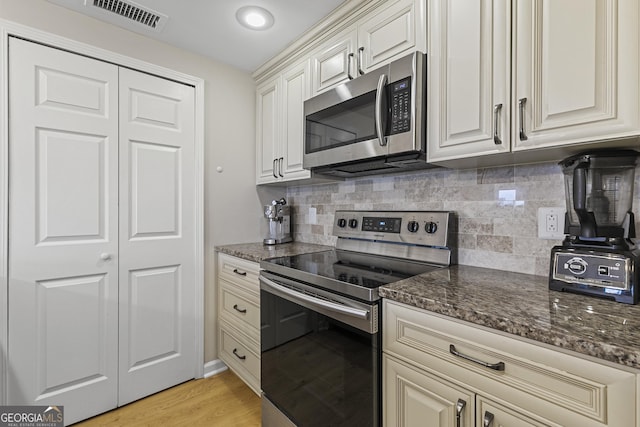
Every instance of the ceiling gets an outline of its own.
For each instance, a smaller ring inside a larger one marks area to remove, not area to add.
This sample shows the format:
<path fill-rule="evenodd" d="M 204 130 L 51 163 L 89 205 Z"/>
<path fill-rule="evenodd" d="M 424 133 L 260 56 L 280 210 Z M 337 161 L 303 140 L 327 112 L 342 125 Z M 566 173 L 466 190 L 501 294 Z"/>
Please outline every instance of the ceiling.
<path fill-rule="evenodd" d="M 247 71 L 253 71 L 294 41 L 308 29 L 344 2 L 345 0 L 136 0 L 111 0 L 112 3 L 122 1 L 144 9 L 150 9 L 154 13 L 168 17 L 159 31 L 113 13 L 93 6 L 94 0 L 48 0 L 53 3 L 119 26 L 154 39 L 194 52 Z M 270 11 L 276 20 L 272 28 L 261 31 L 250 30 L 241 26 L 235 18 L 236 10 L 243 6 L 260 6 Z"/>

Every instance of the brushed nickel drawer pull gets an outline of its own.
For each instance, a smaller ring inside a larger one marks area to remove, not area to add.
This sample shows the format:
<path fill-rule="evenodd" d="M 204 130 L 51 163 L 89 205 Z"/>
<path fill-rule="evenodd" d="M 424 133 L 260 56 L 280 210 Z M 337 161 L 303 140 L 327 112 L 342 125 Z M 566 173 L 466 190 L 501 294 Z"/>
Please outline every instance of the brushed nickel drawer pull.
<path fill-rule="evenodd" d="M 456 356 L 472 362 L 480 365 L 487 368 L 499 371 L 505 371 L 505 365 L 503 362 L 493 363 L 495 364 L 488 363 L 467 355 L 458 352 L 453 344 L 450 344 L 449 349 L 450 353 Z"/>
<path fill-rule="evenodd" d="M 492 427 L 494 419 L 494 415 L 491 413 L 487 411 L 485 411 L 483 419 L 483 427 Z"/>
<path fill-rule="evenodd" d="M 246 276 L 247 274 L 246 272 L 238 270 L 237 268 L 234 268 L 233 272 L 241 276 Z"/>
<path fill-rule="evenodd" d="M 233 353 L 237 358 L 241 360 L 245 360 L 246 358 L 246 356 L 244 355 L 239 355 L 236 348 L 234 348 L 232 352 L 233 352 Z"/>
<path fill-rule="evenodd" d="M 245 309 L 240 309 L 237 304 L 234 304 L 233 309 L 242 314 L 245 314 L 247 311 L 246 307 Z"/>
<path fill-rule="evenodd" d="M 456 406 L 456 427 L 461 427 L 462 425 L 462 413 L 466 405 L 466 401 L 462 400 L 463 399 L 458 399 Z"/>

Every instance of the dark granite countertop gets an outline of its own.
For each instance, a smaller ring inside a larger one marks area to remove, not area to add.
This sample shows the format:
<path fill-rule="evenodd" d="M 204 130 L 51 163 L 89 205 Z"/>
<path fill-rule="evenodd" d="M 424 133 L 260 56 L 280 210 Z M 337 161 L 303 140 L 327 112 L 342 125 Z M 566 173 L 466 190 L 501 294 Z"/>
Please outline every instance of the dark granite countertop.
<path fill-rule="evenodd" d="M 333 249 L 333 247 L 306 243 L 293 242 L 277 245 L 266 245 L 262 243 L 255 243 L 237 244 L 217 246 L 215 248 L 216 251 L 241 258 L 249 261 L 258 262 L 268 258 L 296 255 L 299 254 L 324 251 Z"/>
<path fill-rule="evenodd" d="M 603 300 L 596 298 L 548 290 L 548 278 L 544 277 L 468 266 L 456 265 L 383 286 L 379 291 L 382 297 L 469 322 L 634 368 L 640 369 L 640 305 L 635 306 Z"/>

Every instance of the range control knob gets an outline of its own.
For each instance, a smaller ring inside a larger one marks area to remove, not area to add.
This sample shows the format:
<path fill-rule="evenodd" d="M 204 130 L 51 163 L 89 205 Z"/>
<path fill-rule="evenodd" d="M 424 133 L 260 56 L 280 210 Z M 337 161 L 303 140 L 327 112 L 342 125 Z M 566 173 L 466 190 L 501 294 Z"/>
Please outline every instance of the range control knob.
<path fill-rule="evenodd" d="M 409 221 L 407 225 L 407 228 L 409 232 L 414 233 L 418 231 L 420 227 L 418 222 L 416 221 Z"/>
<path fill-rule="evenodd" d="M 346 226 L 346 220 L 343 218 L 339 218 L 337 222 L 338 227 L 343 228 Z"/>
<path fill-rule="evenodd" d="M 348 224 L 350 228 L 354 228 L 355 229 L 358 225 L 358 220 L 356 219 L 350 219 Z"/>
<path fill-rule="evenodd" d="M 431 234 L 435 233 L 436 232 L 438 227 L 436 223 L 434 222 L 427 222 L 425 225 L 425 229 L 426 233 Z"/>

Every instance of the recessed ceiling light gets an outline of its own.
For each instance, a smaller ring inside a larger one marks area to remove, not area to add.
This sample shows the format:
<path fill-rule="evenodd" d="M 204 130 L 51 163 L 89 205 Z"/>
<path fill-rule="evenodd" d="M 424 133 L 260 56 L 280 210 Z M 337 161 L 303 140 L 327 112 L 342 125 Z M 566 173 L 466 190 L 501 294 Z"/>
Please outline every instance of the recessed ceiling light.
<path fill-rule="evenodd" d="M 236 17 L 239 23 L 247 28 L 254 30 L 265 30 L 271 27 L 274 22 L 274 17 L 270 12 L 263 8 L 256 6 L 246 6 L 239 9 L 236 13 Z"/>

